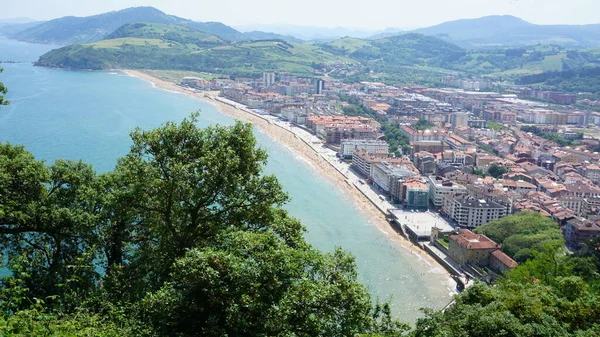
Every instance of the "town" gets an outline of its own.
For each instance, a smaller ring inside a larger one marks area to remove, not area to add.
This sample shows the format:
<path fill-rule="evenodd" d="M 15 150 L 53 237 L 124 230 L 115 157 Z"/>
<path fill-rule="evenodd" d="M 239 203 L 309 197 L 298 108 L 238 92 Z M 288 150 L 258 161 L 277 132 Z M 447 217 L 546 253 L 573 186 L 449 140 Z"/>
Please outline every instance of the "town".
<path fill-rule="evenodd" d="M 576 252 L 585 241 L 600 237 L 600 142 L 593 136 L 600 133 L 600 113 L 574 107 L 576 95 L 520 87 L 508 88 L 502 92 L 484 91 L 492 85 L 489 81 L 442 79 L 443 88 L 397 87 L 376 82 L 344 83 L 338 80 L 300 78 L 287 73 L 269 72 L 260 78 L 216 79 L 209 80 L 193 77 L 182 78 L 181 85 L 193 91 L 219 90 L 222 97 L 240 104 L 254 113 L 273 118 L 275 122 L 288 125 L 318 137 L 323 146 L 337 155 L 331 163 L 384 214 L 397 231 L 433 256 L 464 284 L 473 278 L 492 280 L 500 273 L 518 266 L 517 262 L 502 252 L 501 246 L 485 236 L 473 233 L 473 229 L 506 216 L 524 211 L 538 213 L 553 220 L 562 232 L 569 250 Z M 597 102 L 581 102 L 591 106 Z"/>

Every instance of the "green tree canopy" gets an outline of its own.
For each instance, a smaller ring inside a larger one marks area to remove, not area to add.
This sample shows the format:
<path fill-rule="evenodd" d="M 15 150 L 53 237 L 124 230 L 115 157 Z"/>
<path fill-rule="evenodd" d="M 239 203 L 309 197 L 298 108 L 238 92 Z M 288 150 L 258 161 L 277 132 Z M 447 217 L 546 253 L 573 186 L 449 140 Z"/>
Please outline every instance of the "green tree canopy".
<path fill-rule="evenodd" d="M 497 178 L 501 178 L 504 174 L 508 172 L 508 170 L 506 167 L 500 166 L 496 164 L 492 164 L 489 168 L 488 170 L 488 174 L 493 177 L 499 179 Z"/>
<path fill-rule="evenodd" d="M 311 247 L 303 238 L 304 227 L 280 208 L 288 199 L 277 179 L 262 172 L 268 156 L 257 145 L 250 125 L 239 123 L 229 127 L 216 126 L 199 129 L 196 125 L 197 113 L 179 124 L 169 122 L 154 130 L 133 132 L 131 150 L 110 173 L 98 174 L 86 163 L 60 160 L 49 166 L 37 160 L 21 146 L 0 143 L 0 246 L 11 274 L 0 283 L 0 316 L 13 333 L 60 335 L 80 335 L 81 331 L 96 331 L 88 335 L 216 336 L 231 335 L 292 336 L 348 336 L 360 333 L 400 333 L 408 327 L 391 319 L 388 305 L 374 305 L 366 288 L 358 282 L 354 258 L 340 249 L 326 255 Z M 22 331 L 17 327 L 20 314 L 32 324 Z M 93 325 L 104 321 L 107 330 L 94 330 Z"/>
<path fill-rule="evenodd" d="M 516 214 L 493 221 L 477 228 L 475 232 L 486 235 L 494 241 L 503 245 L 503 250 L 514 259 L 519 262 L 523 262 L 532 256 L 533 251 L 543 251 L 545 246 L 554 247 L 562 245 L 564 240 L 556 222 L 537 213 L 529 212 L 521 212 Z"/>

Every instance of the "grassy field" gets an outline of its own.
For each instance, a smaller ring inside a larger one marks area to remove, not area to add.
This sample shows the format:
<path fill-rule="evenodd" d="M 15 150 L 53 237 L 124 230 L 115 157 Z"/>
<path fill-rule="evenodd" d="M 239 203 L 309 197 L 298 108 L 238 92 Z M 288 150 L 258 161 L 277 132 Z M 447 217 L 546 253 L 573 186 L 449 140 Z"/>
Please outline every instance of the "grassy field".
<path fill-rule="evenodd" d="M 369 42 L 365 40 L 359 39 L 357 38 L 347 37 L 331 42 L 330 44 L 331 46 L 345 50 L 348 53 L 352 53 L 361 48 L 367 45 L 369 45 Z"/>
<path fill-rule="evenodd" d="M 129 45 L 150 47 L 167 48 L 172 48 L 180 46 L 176 43 L 159 39 L 132 38 L 118 38 L 116 39 L 104 40 L 93 43 L 88 45 L 98 48 L 118 49 L 125 45 Z"/>

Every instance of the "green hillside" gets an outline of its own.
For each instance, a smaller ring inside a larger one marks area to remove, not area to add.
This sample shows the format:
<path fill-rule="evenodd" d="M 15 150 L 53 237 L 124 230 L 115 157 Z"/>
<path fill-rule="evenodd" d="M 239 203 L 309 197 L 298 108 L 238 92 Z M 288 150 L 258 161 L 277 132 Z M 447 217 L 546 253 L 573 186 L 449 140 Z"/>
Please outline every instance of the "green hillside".
<path fill-rule="evenodd" d="M 54 67 L 97 70 L 121 68 L 142 69 L 183 70 L 216 73 L 240 76 L 255 75 L 268 70 L 285 71 L 304 76 L 311 76 L 317 63 L 332 61 L 356 62 L 348 58 L 330 53 L 315 45 L 291 43 L 280 40 L 265 40 L 230 44 L 213 35 L 185 27 L 167 24 L 136 23 L 125 25 L 110 35 L 111 39 L 80 45 L 72 45 L 54 50 L 40 57 L 38 65 Z"/>
<path fill-rule="evenodd" d="M 226 41 L 214 35 L 187 27 L 170 24 L 144 23 L 134 23 L 124 25 L 108 36 L 107 40 L 123 38 L 145 38 L 166 40 L 184 44 L 193 44 L 199 46 L 213 46 L 226 44 Z"/>

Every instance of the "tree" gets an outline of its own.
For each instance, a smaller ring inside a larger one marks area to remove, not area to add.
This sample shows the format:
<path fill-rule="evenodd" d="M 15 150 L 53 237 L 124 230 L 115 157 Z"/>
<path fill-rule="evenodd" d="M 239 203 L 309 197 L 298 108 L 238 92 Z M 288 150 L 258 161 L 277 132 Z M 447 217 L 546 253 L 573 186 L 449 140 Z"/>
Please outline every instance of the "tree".
<path fill-rule="evenodd" d="M 0 83 L 0 105 L 5 105 L 9 104 L 9 101 L 4 99 L 4 97 L 3 95 L 7 94 L 8 90 L 1 81 Z M 3 68 L 0 68 L 0 73 L 4 72 L 3 71 Z"/>
<path fill-rule="evenodd" d="M 434 127 L 434 124 L 427 120 L 423 119 L 418 119 L 420 120 L 416 123 L 415 123 L 413 127 L 417 130 L 426 130 L 431 128 Z"/>
<path fill-rule="evenodd" d="M 31 325 L 20 334 L 73 335 L 83 334 L 72 326 L 90 327 L 102 321 L 107 330 L 87 330 L 89 335 L 215 336 L 230 335 L 249 335 L 344 336 L 366 333 L 400 334 L 409 328 L 392 319 L 388 304 L 373 304 L 366 288 L 358 282 L 354 258 L 340 249 L 326 255 L 311 247 L 303 238 L 304 227 L 281 208 L 288 198 L 275 177 L 262 174 L 267 157 L 264 150 L 257 148 L 250 124 L 237 123 L 230 127 L 217 126 L 200 129 L 196 126 L 197 113 L 179 124 L 169 123 L 150 131 L 135 130 L 132 134 L 133 143 L 130 153 L 120 159 L 114 171 L 98 175 L 85 163 L 60 160 L 49 166 L 35 159 L 22 146 L 0 144 L 0 245 L 12 274 L 3 279 L 0 289 L 0 323 L 4 318 L 10 328 L 22 317 Z"/>
<path fill-rule="evenodd" d="M 504 174 L 508 172 L 508 169 L 505 167 L 500 166 L 496 164 L 492 164 L 489 168 L 488 170 L 488 174 L 493 177 L 498 179 L 499 178 L 503 176 Z"/>

